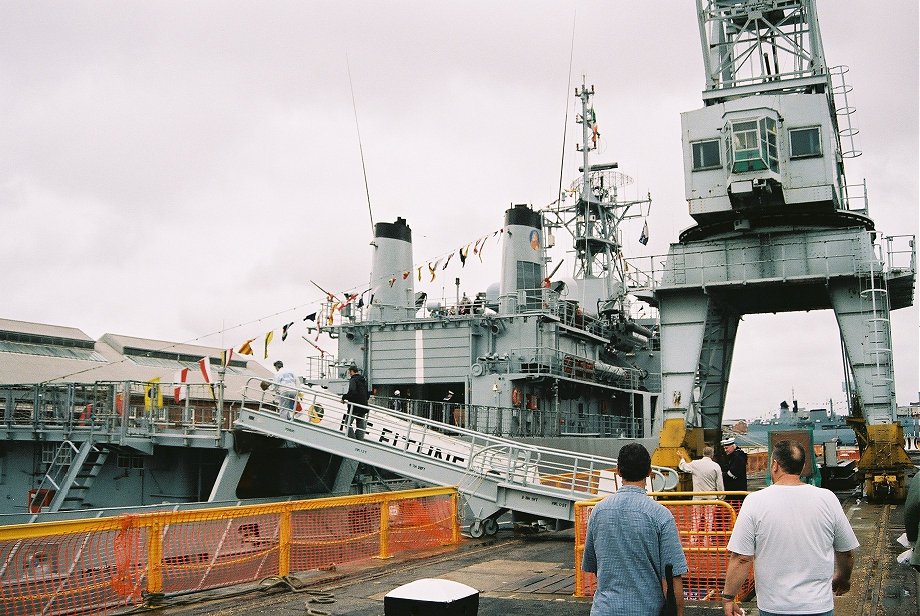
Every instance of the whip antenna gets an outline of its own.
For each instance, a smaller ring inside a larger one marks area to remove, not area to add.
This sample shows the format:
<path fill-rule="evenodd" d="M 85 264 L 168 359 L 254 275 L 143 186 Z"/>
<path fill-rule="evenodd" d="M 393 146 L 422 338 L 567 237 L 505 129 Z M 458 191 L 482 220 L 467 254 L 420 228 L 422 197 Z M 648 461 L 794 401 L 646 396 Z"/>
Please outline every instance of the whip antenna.
<path fill-rule="evenodd" d="M 366 195 L 371 226 L 371 236 L 374 237 L 374 222 L 367 177 L 365 162 L 356 106 L 353 84 L 350 69 L 350 64 L 346 50 L 346 64 L 350 88 L 358 142 Z"/>
<path fill-rule="evenodd" d="M 571 81 L 575 39 L 577 8 L 573 10 L 573 21 L 569 69 L 567 85 L 566 106 L 563 135 L 562 155 L 561 157 L 559 183 L 558 187 L 556 203 L 561 205 L 562 189 L 564 170 L 568 121 L 568 112 L 569 108 L 568 99 L 568 92 L 571 88 Z"/>

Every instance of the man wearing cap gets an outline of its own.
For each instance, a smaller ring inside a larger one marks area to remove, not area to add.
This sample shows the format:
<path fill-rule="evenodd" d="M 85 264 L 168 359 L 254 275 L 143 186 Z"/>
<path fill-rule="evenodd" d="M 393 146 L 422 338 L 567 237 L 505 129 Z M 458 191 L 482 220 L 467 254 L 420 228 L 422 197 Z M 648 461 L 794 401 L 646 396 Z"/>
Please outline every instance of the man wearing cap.
<path fill-rule="evenodd" d="M 296 387 L 296 376 L 289 370 L 284 370 L 284 365 L 281 360 L 277 360 L 273 364 L 276 370 L 276 374 L 273 380 L 274 390 L 278 396 L 279 412 L 288 419 L 292 418 L 297 394 Z"/>
<path fill-rule="evenodd" d="M 723 472 L 724 486 L 726 491 L 747 491 L 747 453 L 736 446 L 734 437 L 727 437 L 720 441 L 725 453 L 725 460 L 722 465 Z M 745 497 L 734 496 L 726 499 L 740 503 Z"/>

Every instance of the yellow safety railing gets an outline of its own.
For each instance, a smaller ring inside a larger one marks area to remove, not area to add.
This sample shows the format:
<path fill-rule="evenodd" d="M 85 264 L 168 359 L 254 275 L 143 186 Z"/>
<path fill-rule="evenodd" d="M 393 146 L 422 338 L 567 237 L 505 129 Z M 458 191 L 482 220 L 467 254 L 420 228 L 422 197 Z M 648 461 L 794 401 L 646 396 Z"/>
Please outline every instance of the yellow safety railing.
<path fill-rule="evenodd" d="M 694 601 L 720 601 L 729 557 L 727 544 L 734 526 L 741 500 L 749 492 L 653 492 L 648 494 L 670 510 L 674 516 L 688 565 L 688 571 L 682 579 L 685 598 Z M 602 498 L 575 502 L 575 596 L 592 596 L 596 589 L 596 578 L 594 574 L 582 570 L 581 565 L 590 514 L 594 507 Z M 750 574 L 739 595 L 746 598 L 753 590 L 753 575 Z M 692 500 L 694 497 L 705 497 L 707 500 Z"/>
<path fill-rule="evenodd" d="M 13 616 L 37 614 L 101 613 L 142 604 L 151 597 L 211 589 L 343 564 L 371 558 L 387 558 L 398 553 L 460 544 L 457 492 L 455 488 L 428 488 L 424 489 L 289 502 L 29 524 L 0 527 L 0 614 Z"/>

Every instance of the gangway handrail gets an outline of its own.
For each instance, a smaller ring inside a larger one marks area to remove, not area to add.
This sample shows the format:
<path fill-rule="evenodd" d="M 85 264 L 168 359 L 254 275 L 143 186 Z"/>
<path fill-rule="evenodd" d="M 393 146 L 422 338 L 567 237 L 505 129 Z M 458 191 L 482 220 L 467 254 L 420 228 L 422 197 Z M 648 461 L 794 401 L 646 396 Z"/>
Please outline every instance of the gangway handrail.
<path fill-rule="evenodd" d="M 615 471 L 616 459 L 527 444 L 373 405 L 353 405 L 368 411 L 364 439 L 358 439 L 347 429 L 355 420 L 341 396 L 313 385 L 283 386 L 253 376 L 245 385 L 236 426 L 327 451 L 423 481 L 445 485 L 460 485 L 468 500 L 491 512 L 512 509 L 523 500 L 528 507 L 542 498 L 560 509 L 558 518 L 569 518 L 570 504 L 598 494 L 604 470 Z M 674 469 L 655 467 L 652 472 L 654 489 L 673 489 L 678 481 Z M 279 412 L 279 403 L 285 400 L 290 407 L 292 398 L 296 401 L 293 412 Z M 616 482 L 608 482 L 613 492 Z"/>
<path fill-rule="evenodd" d="M 607 464 L 593 467 L 616 469 L 616 459 L 538 445 L 530 444 L 480 432 L 467 428 L 446 423 L 393 410 L 383 406 L 369 404 L 355 406 L 413 424 L 423 425 L 427 429 L 433 429 L 439 433 L 449 433 L 453 435 L 459 435 L 477 442 L 488 441 L 490 446 L 503 445 L 515 450 L 526 450 L 539 453 L 541 459 L 551 456 L 570 457 L 587 462 L 592 461 Z M 278 408 L 273 393 L 289 392 L 293 395 L 322 398 L 334 403 L 343 404 L 340 396 L 315 386 L 283 386 L 258 377 L 251 377 L 247 382 L 241 395 L 242 401 L 239 410 L 247 410 L 246 403 L 259 401 L 260 410 L 267 407 L 270 413 L 278 413 Z M 659 480 L 663 489 L 669 490 L 676 486 L 677 472 L 671 467 L 652 466 L 652 472 Z M 256 396 L 247 395 L 257 390 L 252 383 L 258 383 L 258 391 Z M 262 388 L 263 382 L 268 388 Z M 265 397 L 271 395 L 270 399 Z"/>

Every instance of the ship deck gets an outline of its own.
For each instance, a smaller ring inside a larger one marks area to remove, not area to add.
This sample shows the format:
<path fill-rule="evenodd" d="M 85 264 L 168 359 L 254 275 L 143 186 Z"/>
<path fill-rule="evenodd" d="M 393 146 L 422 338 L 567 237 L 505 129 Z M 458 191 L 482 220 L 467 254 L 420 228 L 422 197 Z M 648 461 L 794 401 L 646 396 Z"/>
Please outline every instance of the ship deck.
<path fill-rule="evenodd" d="M 479 540 L 465 538 L 459 548 L 434 552 L 404 560 L 394 559 L 344 566 L 334 570 L 310 572 L 296 576 L 303 584 L 303 592 L 260 591 L 253 587 L 237 587 L 203 597 L 189 597 L 189 604 L 167 607 L 162 613 L 172 615 L 210 614 L 228 616 L 254 616 L 260 614 L 305 614 L 346 614 L 360 616 L 378 616 L 384 613 L 383 597 L 392 589 L 420 578 L 442 578 L 464 583 L 480 591 L 479 614 L 483 616 L 531 615 L 547 609 L 560 616 L 590 614 L 590 598 L 573 597 L 574 583 L 573 530 L 530 534 L 501 530 L 495 538 Z M 835 613 L 839 616 L 885 615 L 920 616 L 917 605 L 918 577 L 911 568 L 896 564 L 896 555 L 904 550 L 895 540 L 904 531 L 903 506 L 865 503 L 852 495 L 840 495 L 860 543 L 850 593 L 835 600 Z M 720 614 L 721 606 L 716 603 L 687 603 L 686 616 Z M 327 604 L 308 603 L 315 593 L 328 593 L 334 601 Z M 757 615 L 755 602 L 744 603 L 746 613 Z"/>

